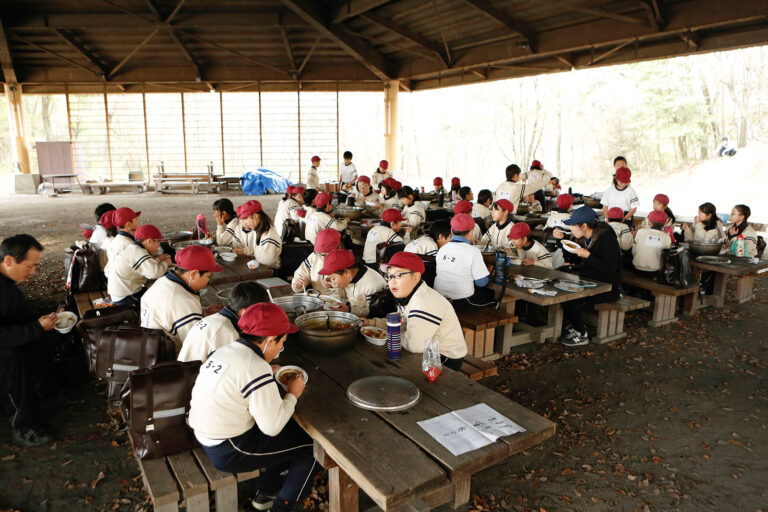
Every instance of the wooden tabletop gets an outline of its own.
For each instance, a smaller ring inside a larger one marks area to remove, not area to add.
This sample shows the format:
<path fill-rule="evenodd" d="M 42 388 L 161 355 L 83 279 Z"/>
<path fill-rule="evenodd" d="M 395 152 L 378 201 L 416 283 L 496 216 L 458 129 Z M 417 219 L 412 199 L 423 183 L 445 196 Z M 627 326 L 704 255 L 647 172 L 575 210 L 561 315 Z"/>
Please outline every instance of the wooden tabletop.
<path fill-rule="evenodd" d="M 690 262 L 691 267 L 720 273 L 735 276 L 740 276 L 758 273 L 768 270 L 768 261 L 764 260 L 759 260 L 757 264 L 750 263 L 749 258 L 741 258 L 731 255 L 722 255 L 729 259 L 730 264 L 720 263 L 709 263 L 697 261 L 695 256 L 691 255 Z"/>
<path fill-rule="evenodd" d="M 537 266 L 509 265 L 510 280 L 507 285 L 506 294 L 522 300 L 544 306 L 562 303 L 611 291 L 611 284 L 586 278 L 585 281 L 595 282 L 598 286 L 591 288 L 585 288 L 575 292 L 570 292 L 557 289 L 550 283 L 545 284 L 540 290 L 547 290 L 556 292 L 555 296 L 548 296 L 532 293 L 526 288 L 518 288 L 514 282 L 514 276 L 519 275 L 539 279 L 558 279 L 573 282 L 580 282 L 579 276 L 560 271 Z M 496 290 L 500 290 L 501 286 L 493 283 L 491 287 Z"/>
<path fill-rule="evenodd" d="M 317 356 L 299 350 L 290 338 L 285 352 L 276 364 L 297 364 L 307 371 L 309 378 L 305 392 L 298 401 L 294 417 L 329 457 L 382 509 L 387 510 L 420 499 L 432 507 L 451 501 L 463 503 L 469 500 L 470 475 L 543 441 L 555 433 L 555 424 L 531 411 L 446 367 L 435 383 L 429 383 L 421 371 L 421 354 L 404 353 L 399 361 L 388 361 L 385 348 L 371 345 L 361 338 L 351 351 L 335 356 Z M 484 403 L 525 428 L 525 432 L 502 438 L 487 446 L 458 456 L 454 455 L 418 426 L 417 422 L 474 405 Z M 346 399 L 346 387 L 356 379 L 373 375 L 395 375 L 414 383 L 423 394 L 420 402 L 408 410 L 395 413 L 379 413 L 356 408 Z"/>
<path fill-rule="evenodd" d="M 643 288 L 655 293 L 667 295 L 678 296 L 687 295 L 699 289 L 699 283 L 697 282 L 687 288 L 678 288 L 671 286 L 658 283 L 656 280 L 638 275 L 631 271 L 626 270 L 622 272 L 622 282 L 628 285 Z"/>
<path fill-rule="evenodd" d="M 224 268 L 221 272 L 214 273 L 210 280 L 209 284 L 213 285 L 229 283 L 234 283 L 264 278 L 274 276 L 274 270 L 270 268 L 261 266 L 252 270 L 247 267 L 247 262 L 253 258 L 249 256 L 237 256 L 236 260 L 232 262 L 226 262 L 220 258 L 216 258 L 216 263 Z"/>

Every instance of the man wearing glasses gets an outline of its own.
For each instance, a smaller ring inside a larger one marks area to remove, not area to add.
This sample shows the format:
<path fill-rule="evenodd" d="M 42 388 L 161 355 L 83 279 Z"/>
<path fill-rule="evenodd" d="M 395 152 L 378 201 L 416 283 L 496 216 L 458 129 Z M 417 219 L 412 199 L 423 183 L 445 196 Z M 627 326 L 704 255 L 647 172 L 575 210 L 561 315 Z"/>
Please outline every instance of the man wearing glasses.
<path fill-rule="evenodd" d="M 423 261 L 417 254 L 406 252 L 397 252 L 387 264 L 381 265 L 390 290 L 396 300 L 403 323 L 402 347 L 411 352 L 422 353 L 428 341 L 437 336 L 439 340 L 439 348 L 443 364 L 456 371 L 460 370 L 463 360 L 467 353 L 466 345 L 459 321 L 453 308 L 449 301 L 426 284 L 422 279 L 425 268 Z M 365 320 L 365 324 L 386 327 L 386 319 Z"/>

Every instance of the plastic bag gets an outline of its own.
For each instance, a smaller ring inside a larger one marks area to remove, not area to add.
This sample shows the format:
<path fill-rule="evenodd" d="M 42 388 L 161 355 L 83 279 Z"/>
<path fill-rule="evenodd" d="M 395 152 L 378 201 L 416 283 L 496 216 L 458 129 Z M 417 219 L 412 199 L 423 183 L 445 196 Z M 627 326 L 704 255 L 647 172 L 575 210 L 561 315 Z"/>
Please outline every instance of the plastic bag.
<path fill-rule="evenodd" d="M 439 339 L 436 335 L 428 341 L 423 352 L 422 365 L 422 369 L 429 382 L 434 382 L 440 374 L 442 370 L 441 358 L 439 348 Z"/>
<path fill-rule="evenodd" d="M 200 238 L 206 237 L 210 233 L 205 216 L 202 214 L 198 214 L 196 218 L 195 224 L 199 234 Z"/>

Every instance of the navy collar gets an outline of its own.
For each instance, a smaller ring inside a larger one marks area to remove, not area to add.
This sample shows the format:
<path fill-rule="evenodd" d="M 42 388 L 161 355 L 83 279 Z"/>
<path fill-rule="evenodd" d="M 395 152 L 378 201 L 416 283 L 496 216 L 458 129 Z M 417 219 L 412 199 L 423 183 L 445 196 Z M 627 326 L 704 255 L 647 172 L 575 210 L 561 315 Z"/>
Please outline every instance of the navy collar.
<path fill-rule="evenodd" d="M 261 349 L 256 345 L 245 340 L 241 338 L 240 338 L 236 340 L 236 343 L 240 343 L 246 346 L 259 356 L 260 358 L 264 359 L 264 355 Z"/>
<path fill-rule="evenodd" d="M 142 243 L 136 240 L 134 240 L 133 244 L 140 248 L 145 249 L 145 248 Z"/>
<path fill-rule="evenodd" d="M 413 296 L 418 290 L 422 285 L 424 282 L 423 278 L 419 282 L 408 296 L 402 299 L 396 298 L 395 299 L 398 304 L 399 305 L 404 307 L 408 305 L 410 301 Z"/>
<path fill-rule="evenodd" d="M 359 282 L 364 275 L 365 275 L 369 268 L 364 265 L 359 268 L 357 273 L 353 279 L 352 278 L 351 283 L 355 283 Z"/>
<path fill-rule="evenodd" d="M 166 277 L 173 282 L 178 284 L 184 288 L 188 292 L 199 296 L 199 292 L 196 292 L 189 287 L 187 283 L 182 280 L 173 270 L 169 270 L 166 274 Z"/>
<path fill-rule="evenodd" d="M 229 319 L 237 331 L 239 329 L 238 324 L 239 319 L 238 315 L 231 310 L 227 307 L 223 307 L 219 313 Z"/>
<path fill-rule="evenodd" d="M 513 218 L 514 216 L 510 211 L 507 221 L 503 224 L 499 224 L 497 221 L 496 224 L 497 228 L 500 230 L 504 229 L 510 222 L 513 222 Z"/>
<path fill-rule="evenodd" d="M 119 230 L 117 234 L 122 235 L 127 237 L 135 241 L 135 237 L 130 233 L 127 232 L 123 230 Z"/>
<path fill-rule="evenodd" d="M 461 236 L 453 235 L 450 240 L 451 242 L 464 243 L 468 244 L 471 242 L 466 238 Z"/>
<path fill-rule="evenodd" d="M 531 249 L 532 248 L 534 244 L 534 240 L 529 239 L 528 243 L 527 245 L 523 247 L 523 250 L 527 251 Z"/>

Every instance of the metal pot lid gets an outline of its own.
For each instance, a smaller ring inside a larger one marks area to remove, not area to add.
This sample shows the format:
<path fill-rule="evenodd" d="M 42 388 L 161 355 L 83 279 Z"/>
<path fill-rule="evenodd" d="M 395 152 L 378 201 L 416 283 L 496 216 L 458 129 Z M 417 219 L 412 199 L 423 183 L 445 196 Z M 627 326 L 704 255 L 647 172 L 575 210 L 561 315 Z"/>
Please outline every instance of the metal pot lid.
<path fill-rule="evenodd" d="M 371 376 L 356 380 L 347 387 L 347 398 L 355 405 L 363 409 L 376 411 L 393 412 L 407 409 L 419 402 L 421 394 L 418 388 L 412 383 L 404 379 L 393 376 Z"/>

